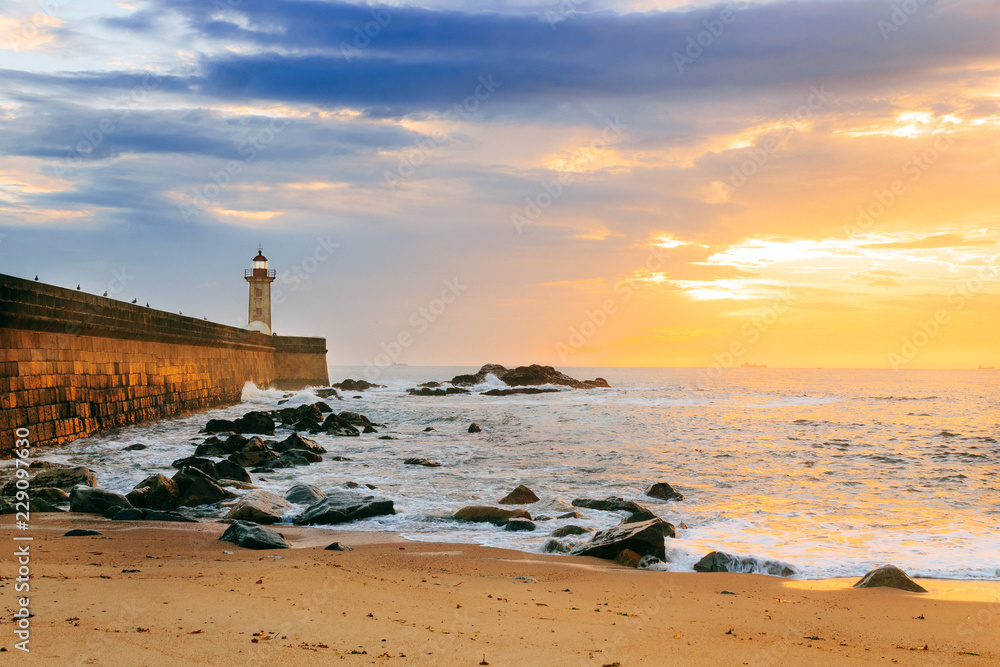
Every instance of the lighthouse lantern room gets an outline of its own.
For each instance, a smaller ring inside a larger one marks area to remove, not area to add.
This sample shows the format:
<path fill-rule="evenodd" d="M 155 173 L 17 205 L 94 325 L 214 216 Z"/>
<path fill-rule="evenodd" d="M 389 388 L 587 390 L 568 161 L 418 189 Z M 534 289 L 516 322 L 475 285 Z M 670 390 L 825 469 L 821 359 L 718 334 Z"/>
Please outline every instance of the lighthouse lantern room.
<path fill-rule="evenodd" d="M 262 253 L 262 249 L 259 245 L 257 255 L 253 259 L 253 268 L 245 270 L 245 279 L 249 284 L 249 301 L 247 329 L 254 330 L 271 335 L 271 306 L 270 287 L 276 276 L 275 270 L 268 269 L 268 260 Z"/>

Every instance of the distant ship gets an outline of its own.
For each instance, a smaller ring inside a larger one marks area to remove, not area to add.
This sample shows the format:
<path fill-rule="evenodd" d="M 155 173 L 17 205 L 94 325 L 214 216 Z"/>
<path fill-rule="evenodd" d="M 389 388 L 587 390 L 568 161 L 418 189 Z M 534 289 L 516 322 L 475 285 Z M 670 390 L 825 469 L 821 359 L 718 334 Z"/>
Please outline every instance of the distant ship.
<path fill-rule="evenodd" d="M 991 367 L 987 367 L 980 365 L 977 368 L 977 369 L 982 370 L 992 370 L 995 368 Z"/>
<path fill-rule="evenodd" d="M 757 363 L 745 362 L 742 364 L 742 368 L 767 368 L 767 365 L 762 363 Z"/>
<path fill-rule="evenodd" d="M 390 365 L 395 366 L 408 366 L 408 363 L 394 362 Z"/>

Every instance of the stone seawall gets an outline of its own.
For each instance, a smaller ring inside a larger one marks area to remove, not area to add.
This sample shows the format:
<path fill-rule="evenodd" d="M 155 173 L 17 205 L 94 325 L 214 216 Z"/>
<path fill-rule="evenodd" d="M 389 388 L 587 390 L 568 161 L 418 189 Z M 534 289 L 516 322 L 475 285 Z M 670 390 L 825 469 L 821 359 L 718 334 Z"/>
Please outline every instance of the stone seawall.
<path fill-rule="evenodd" d="M 106 429 L 238 402 L 245 382 L 288 389 L 328 385 L 325 340 L 320 338 L 270 336 L 0 274 L 0 455 L 9 455 L 16 428 L 29 428 L 32 444 L 56 445 Z"/>

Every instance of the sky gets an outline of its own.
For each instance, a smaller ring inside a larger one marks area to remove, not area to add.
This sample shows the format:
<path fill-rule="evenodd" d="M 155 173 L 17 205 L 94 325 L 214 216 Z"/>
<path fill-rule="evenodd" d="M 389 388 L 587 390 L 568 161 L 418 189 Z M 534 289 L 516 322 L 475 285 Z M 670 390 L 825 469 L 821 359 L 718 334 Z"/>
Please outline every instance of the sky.
<path fill-rule="evenodd" d="M 752 362 L 778 367 L 965 368 L 1000 365 L 1000 9 L 994 0 L 847 0 L 717 3 L 668 0 L 439 0 L 378 4 L 309 0 L 168 0 L 75 3 L 68 0 L 0 0 L 0 271 L 237 326 L 247 324 L 247 286 L 242 276 L 260 244 L 276 272 L 272 328 L 279 334 L 325 336 L 331 364 L 631 366 L 730 367 Z"/>

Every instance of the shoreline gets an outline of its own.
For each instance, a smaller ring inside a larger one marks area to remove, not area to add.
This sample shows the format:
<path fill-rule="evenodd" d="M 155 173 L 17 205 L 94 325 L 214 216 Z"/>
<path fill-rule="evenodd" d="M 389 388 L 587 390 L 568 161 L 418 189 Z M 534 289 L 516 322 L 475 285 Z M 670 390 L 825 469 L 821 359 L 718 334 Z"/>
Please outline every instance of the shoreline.
<path fill-rule="evenodd" d="M 536 554 L 463 544 L 412 541 L 390 533 L 275 526 L 293 544 L 290 550 L 254 551 L 217 541 L 226 524 L 112 521 L 91 515 L 32 515 L 31 658 L 64 664 L 313 664 L 335 658 L 349 664 L 405 663 L 475 665 L 484 659 L 491 664 L 619 665 L 690 664 L 883 664 L 895 659 L 906 664 L 989 664 L 1000 660 L 1000 581 L 918 579 L 931 593 L 917 594 L 890 589 L 854 589 L 844 580 L 789 580 L 757 574 L 660 572 L 627 568 L 596 558 Z M 6 608 L 14 605 L 11 549 L 4 549 L 1 589 Z M 15 651 L 9 615 L 0 626 L 0 647 Z M 102 536 L 62 537 L 70 528 L 92 528 Z M 351 552 L 324 551 L 333 540 L 352 547 Z M 7 534 L 13 534 L 13 516 L 0 521 Z M 979 600 L 962 599 L 957 590 L 978 594 Z"/>

